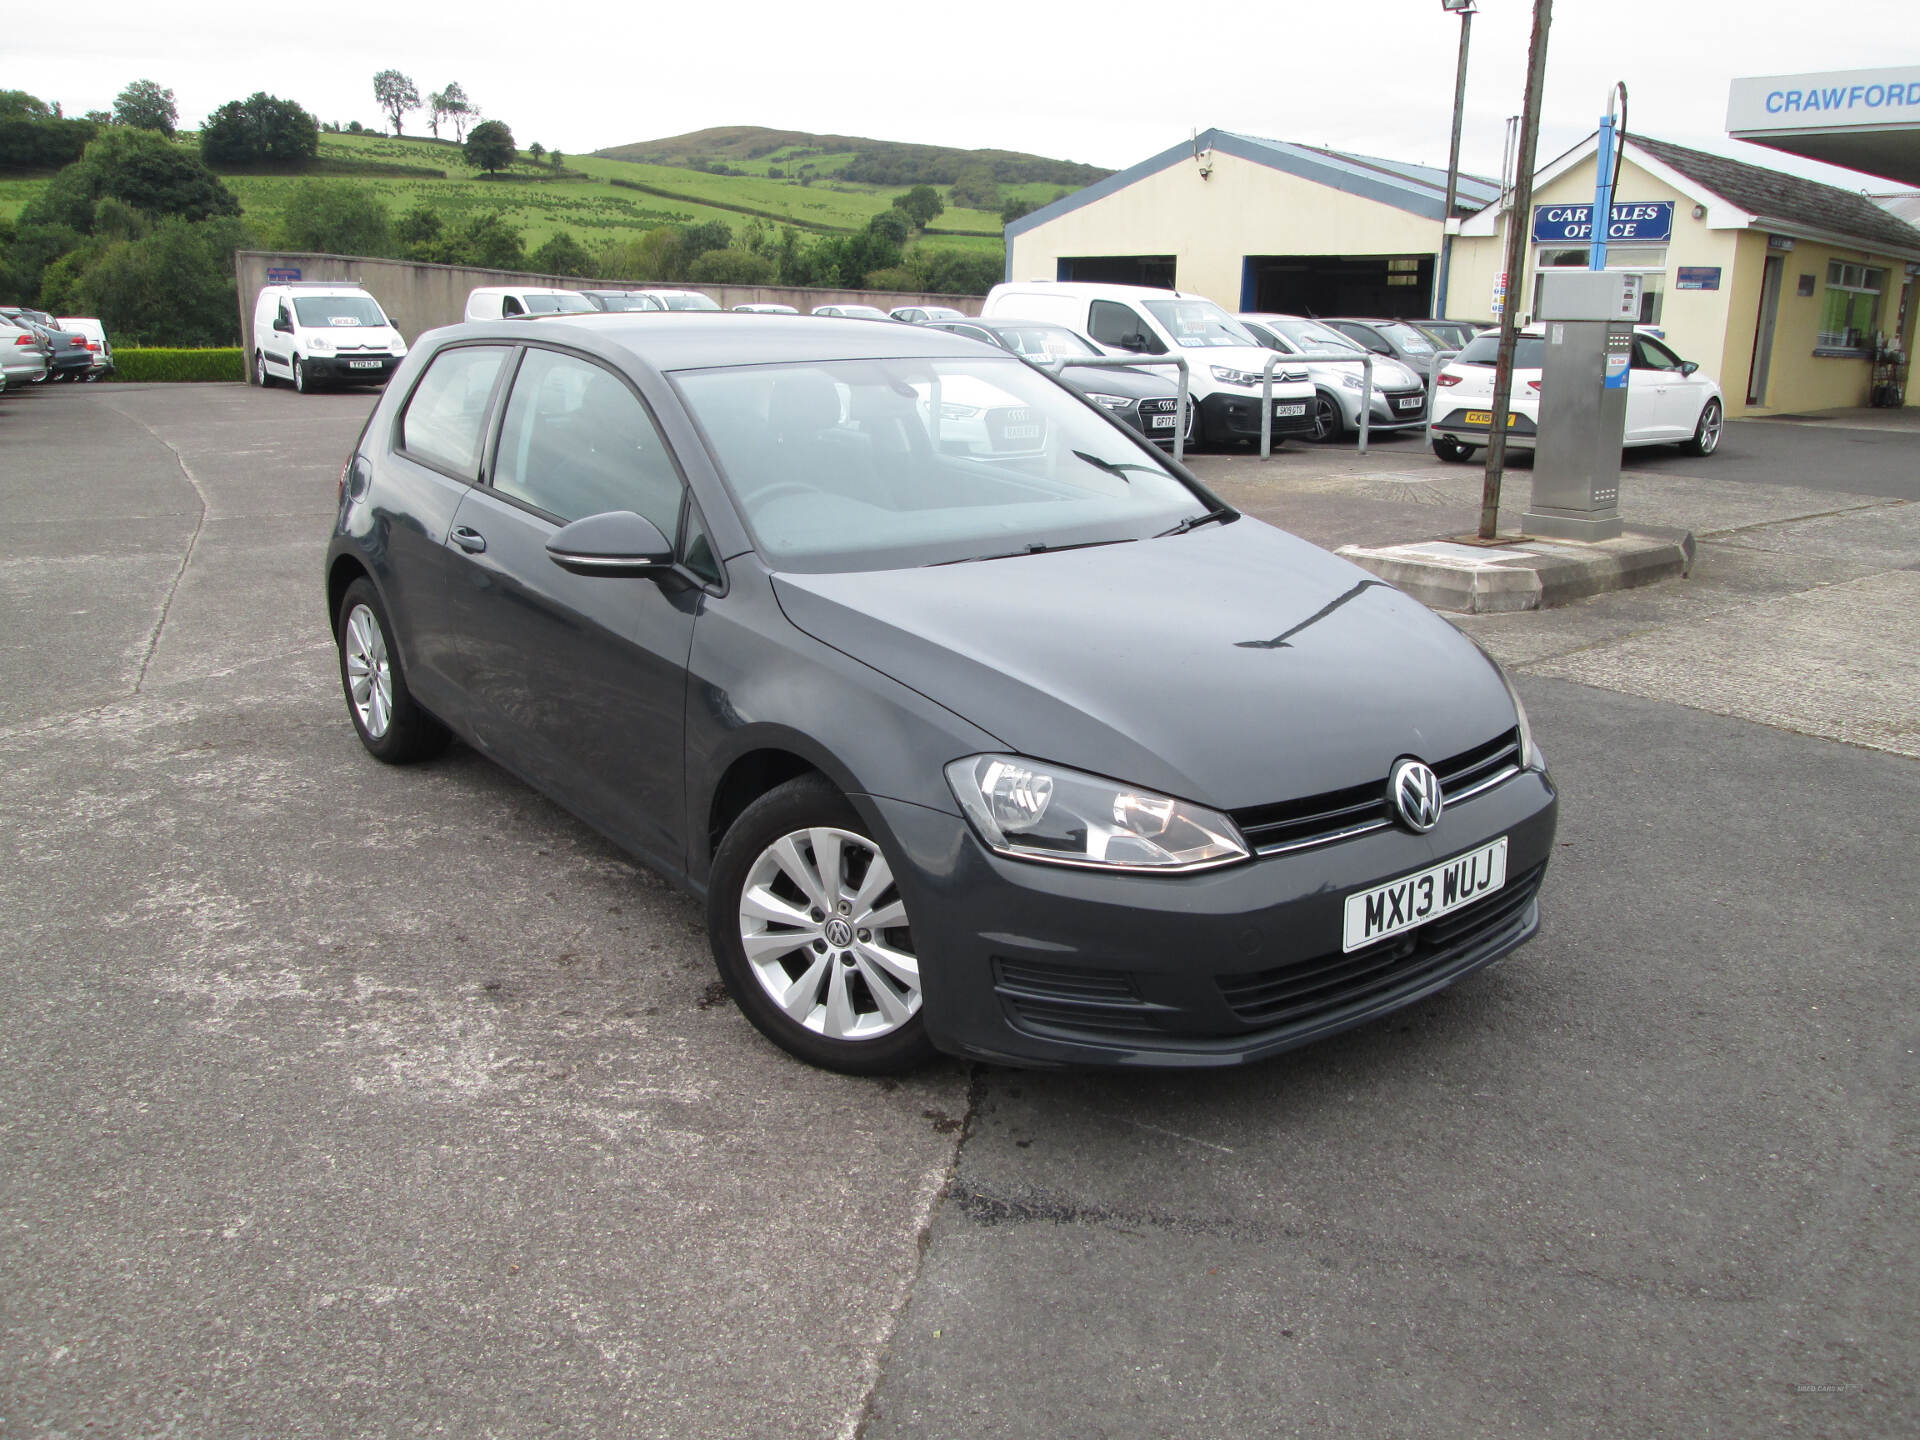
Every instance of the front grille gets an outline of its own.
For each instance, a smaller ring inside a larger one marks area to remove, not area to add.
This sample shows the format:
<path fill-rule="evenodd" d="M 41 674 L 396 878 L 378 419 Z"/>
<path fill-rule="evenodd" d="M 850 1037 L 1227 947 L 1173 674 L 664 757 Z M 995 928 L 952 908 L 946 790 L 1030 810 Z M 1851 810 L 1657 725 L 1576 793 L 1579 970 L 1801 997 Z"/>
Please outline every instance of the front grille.
<path fill-rule="evenodd" d="M 1220 992 L 1235 1016 L 1250 1025 L 1271 1027 L 1304 1025 L 1334 1012 L 1428 982 L 1465 963 L 1520 928 L 1544 878 L 1544 862 L 1513 878 L 1499 891 L 1412 931 L 1351 953 L 1332 953 L 1272 970 L 1219 979 Z"/>
<path fill-rule="evenodd" d="M 1378 780 L 1301 799 L 1235 811 L 1231 815 L 1249 844 L 1260 854 L 1270 854 L 1302 849 L 1381 829 L 1392 823 L 1387 796 L 1387 777 L 1383 774 Z M 1518 728 L 1507 731 L 1493 740 L 1434 765 L 1446 804 L 1462 802 L 1520 763 Z"/>

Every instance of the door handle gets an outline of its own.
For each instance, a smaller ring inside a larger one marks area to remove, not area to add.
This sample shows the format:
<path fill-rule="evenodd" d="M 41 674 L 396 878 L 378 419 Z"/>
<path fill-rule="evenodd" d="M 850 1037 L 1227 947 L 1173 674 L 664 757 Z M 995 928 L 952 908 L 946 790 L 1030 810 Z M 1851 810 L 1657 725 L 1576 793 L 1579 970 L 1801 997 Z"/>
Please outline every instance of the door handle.
<path fill-rule="evenodd" d="M 465 526 L 457 526 L 450 533 L 450 540 L 465 552 L 471 554 L 483 553 L 487 547 L 485 537 L 471 527 Z"/>

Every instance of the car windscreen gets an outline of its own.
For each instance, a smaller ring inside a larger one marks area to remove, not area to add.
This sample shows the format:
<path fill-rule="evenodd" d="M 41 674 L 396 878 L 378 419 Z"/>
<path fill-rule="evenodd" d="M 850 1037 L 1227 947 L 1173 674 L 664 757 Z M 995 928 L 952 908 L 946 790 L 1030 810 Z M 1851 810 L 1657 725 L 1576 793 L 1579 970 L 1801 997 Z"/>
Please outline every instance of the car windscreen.
<path fill-rule="evenodd" d="M 589 313 L 595 308 L 584 296 L 570 292 L 563 294 L 527 294 L 523 298 L 529 314 Z"/>
<path fill-rule="evenodd" d="M 776 569 L 813 572 L 877 570 L 1025 553 L 1031 549 L 1147 538 L 1210 508 L 1156 454 L 1024 361 L 1009 357 L 974 359 L 880 358 L 683 371 L 671 377 L 698 423 L 763 557 Z"/>
<path fill-rule="evenodd" d="M 1379 331 L 1410 354 L 1423 355 L 1434 353 L 1437 348 L 1434 339 L 1416 327 L 1407 323 L 1380 322 L 1375 325 Z"/>
<path fill-rule="evenodd" d="M 1271 328 L 1306 351 L 1358 351 L 1362 348 L 1349 337 L 1329 327 L 1302 320 L 1301 321 L 1267 322 Z"/>
<path fill-rule="evenodd" d="M 388 325 L 388 321 L 378 305 L 370 296 L 306 296 L 294 298 L 293 305 L 299 324 L 304 327 L 376 327 Z"/>
<path fill-rule="evenodd" d="M 662 297 L 667 309 L 675 311 L 704 311 L 717 310 L 721 308 L 715 301 L 703 294 L 686 293 L 688 294 L 672 294 Z"/>
<path fill-rule="evenodd" d="M 1102 352 L 1064 326 L 1032 324 L 1000 327 L 996 331 L 1003 344 L 1016 353 L 1044 362 L 1065 358 L 1096 356 Z"/>
<path fill-rule="evenodd" d="M 1453 358 L 1454 362 L 1492 366 L 1496 364 L 1499 344 L 1498 333 L 1489 333 L 1474 338 Z M 1515 369 L 1538 369 L 1543 366 L 1544 337 L 1536 335 L 1521 335 L 1516 338 Z"/>
<path fill-rule="evenodd" d="M 661 303 L 652 297 L 640 295 L 612 294 L 604 294 L 599 297 L 604 308 L 609 312 L 622 313 L 626 312 L 657 311 L 662 309 Z"/>
<path fill-rule="evenodd" d="M 1142 302 L 1181 348 L 1234 347 L 1262 348 L 1248 331 L 1218 306 L 1207 300 L 1182 298 L 1173 300 L 1149 299 Z"/>

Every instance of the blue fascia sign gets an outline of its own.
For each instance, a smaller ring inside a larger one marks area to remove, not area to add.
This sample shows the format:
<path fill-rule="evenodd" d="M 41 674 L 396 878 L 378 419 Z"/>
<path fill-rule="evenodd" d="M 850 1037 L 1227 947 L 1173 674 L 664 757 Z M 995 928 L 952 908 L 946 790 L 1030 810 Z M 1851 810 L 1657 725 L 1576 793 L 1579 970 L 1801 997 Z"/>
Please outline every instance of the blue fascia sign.
<path fill-rule="evenodd" d="M 1645 203 L 1616 203 L 1611 206 L 1607 238 L 1609 242 L 1668 241 L 1672 237 L 1674 202 L 1649 202 Z M 1592 243 L 1593 204 L 1536 205 L 1533 214 L 1532 238 L 1535 243 Z"/>
<path fill-rule="evenodd" d="M 286 283 L 299 282 L 302 278 L 302 269 L 298 267 L 267 267 L 266 278 L 268 283 Z"/>

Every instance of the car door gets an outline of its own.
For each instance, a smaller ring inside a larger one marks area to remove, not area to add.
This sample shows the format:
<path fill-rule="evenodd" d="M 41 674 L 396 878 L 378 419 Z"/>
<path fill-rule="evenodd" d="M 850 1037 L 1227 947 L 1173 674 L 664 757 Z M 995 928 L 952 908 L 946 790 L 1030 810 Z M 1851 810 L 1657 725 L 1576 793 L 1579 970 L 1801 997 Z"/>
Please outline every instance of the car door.
<path fill-rule="evenodd" d="M 1675 438 L 1677 403 L 1674 394 L 1675 383 L 1681 380 L 1677 357 L 1649 337 L 1635 334 L 1632 344 L 1624 443 L 1628 445 L 1651 443 Z"/>
<path fill-rule="evenodd" d="M 262 345 L 263 354 L 268 370 L 290 376 L 295 338 L 293 317 L 288 300 L 283 299 L 279 302 L 271 328 Z"/>
<path fill-rule="evenodd" d="M 1651 359 L 1662 371 L 1659 427 L 1665 437 L 1674 441 L 1692 436 L 1710 390 L 1706 379 L 1662 342 L 1649 336 L 1639 337 Z"/>
<path fill-rule="evenodd" d="M 468 492 L 446 541 L 459 557 L 448 610 L 459 635 L 461 681 L 470 705 L 471 727 L 482 748 L 617 840 L 670 869 L 683 863 L 684 695 L 694 619 L 704 592 L 677 577 L 583 576 L 564 570 L 546 553 L 546 544 L 566 522 L 621 509 L 641 514 L 672 539 L 680 530 L 686 487 L 647 406 L 627 380 L 595 361 L 557 349 L 528 346 L 512 379 L 483 484 Z"/>

